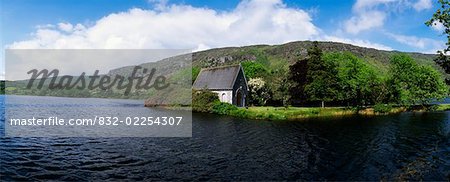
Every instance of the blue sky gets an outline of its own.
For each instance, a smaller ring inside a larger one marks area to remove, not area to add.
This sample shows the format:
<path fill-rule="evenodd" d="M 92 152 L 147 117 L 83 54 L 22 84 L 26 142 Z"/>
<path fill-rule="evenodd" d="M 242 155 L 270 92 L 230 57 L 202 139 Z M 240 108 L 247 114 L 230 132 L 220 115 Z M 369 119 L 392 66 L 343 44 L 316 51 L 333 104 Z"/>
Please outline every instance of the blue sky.
<path fill-rule="evenodd" d="M 379 49 L 431 53 L 444 47 L 446 37 L 442 35 L 442 26 L 426 27 L 423 23 L 430 18 L 437 7 L 437 0 L 360 0 L 342 1 L 320 0 L 234 0 L 224 1 L 214 0 L 208 1 L 192 0 L 40 0 L 1 0 L 1 43 L 3 48 L 34 49 L 44 48 L 48 49 L 79 48 L 83 49 L 126 48 L 169 48 L 200 50 L 218 47 L 258 44 L 279 44 L 299 40 L 318 40 L 343 42 L 365 47 L 370 47 Z"/>
<path fill-rule="evenodd" d="M 436 2 L 431 0 L 369 0 L 347 1 L 313 0 L 251 0 L 256 4 L 268 4 L 287 9 L 292 9 L 306 12 L 310 18 L 309 22 L 318 29 L 318 33 L 305 32 L 309 36 L 293 36 L 282 39 L 278 42 L 274 40 L 248 41 L 248 43 L 283 43 L 287 40 L 297 40 L 304 40 L 308 39 L 341 41 L 370 47 L 392 49 L 403 51 L 432 52 L 442 47 L 441 43 L 446 39 L 439 31 L 424 25 L 425 21 L 431 16 L 436 7 Z M 166 7 L 177 6 L 189 6 L 193 8 L 211 10 L 218 14 L 226 14 L 235 11 L 239 5 L 245 3 L 245 1 L 232 0 L 228 1 L 172 0 L 165 1 L 147 0 L 134 0 L 130 1 L 118 0 L 94 0 L 90 1 L 76 0 L 42 0 L 38 1 L 28 0 L 1 0 L 2 12 L 2 44 L 7 47 L 15 42 L 24 42 L 36 39 L 37 30 L 48 28 L 52 25 L 56 26 L 60 23 L 65 23 L 73 25 L 80 24 L 86 28 L 95 27 L 97 22 L 110 14 L 128 12 L 133 9 L 163 13 L 170 10 L 159 10 L 161 4 Z M 205 49 L 219 46 L 233 46 L 232 42 L 203 44 Z M 249 5 L 245 11 L 257 11 L 258 6 Z M 190 44 L 179 46 L 203 49 L 202 46 L 194 46 Z M 376 16 L 370 16 L 372 12 L 382 12 L 373 14 L 383 17 L 380 23 Z M 360 25 L 362 28 L 349 28 L 353 18 L 353 25 Z M 237 42 L 237 46 L 246 44 L 246 42 Z M 364 20 L 364 15 L 368 13 L 368 19 Z M 308 21 L 301 18 L 297 21 Z M 173 48 L 165 45 L 162 48 Z M 371 25 L 370 21 L 374 21 L 375 25 Z M 416 5 L 422 2 L 422 7 Z M 156 47 L 161 49 L 161 44 Z"/>

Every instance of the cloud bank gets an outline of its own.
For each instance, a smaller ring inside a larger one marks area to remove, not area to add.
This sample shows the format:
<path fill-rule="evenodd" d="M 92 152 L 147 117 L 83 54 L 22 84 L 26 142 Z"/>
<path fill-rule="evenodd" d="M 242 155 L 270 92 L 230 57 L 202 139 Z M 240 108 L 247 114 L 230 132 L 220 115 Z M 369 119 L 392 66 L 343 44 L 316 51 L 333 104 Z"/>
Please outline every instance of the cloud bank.
<path fill-rule="evenodd" d="M 396 41 L 403 44 L 423 50 L 424 53 L 429 53 L 433 54 L 436 53 L 436 50 L 443 50 L 445 47 L 445 42 L 427 38 L 422 38 L 415 36 L 409 36 L 397 34 L 390 33 L 386 33 L 386 35 L 392 38 Z M 428 50 L 424 50 L 431 47 L 433 49 Z"/>
<path fill-rule="evenodd" d="M 378 43 L 371 42 L 366 39 L 356 38 L 361 32 L 373 30 L 378 28 L 382 29 L 391 11 L 400 5 L 416 11 L 420 11 L 431 8 L 431 0 L 357 0 L 352 7 L 352 16 L 342 22 L 342 31 L 338 35 L 326 33 L 314 24 L 311 12 L 302 9 L 289 7 L 280 0 L 243 0 L 233 9 L 225 11 L 220 11 L 202 7 L 194 7 L 189 5 L 175 4 L 169 4 L 167 0 L 148 0 L 154 5 L 154 9 L 146 9 L 134 8 L 126 11 L 109 14 L 97 20 L 91 25 L 67 22 L 37 26 L 30 39 L 12 43 L 7 47 L 19 49 L 37 49 L 42 48 L 53 49 L 186 49 L 196 51 L 219 47 L 252 45 L 253 44 L 280 44 L 292 41 L 305 40 L 315 40 L 336 41 L 353 44 L 359 46 L 392 51 L 391 47 Z M 418 44 L 413 44 L 400 34 L 392 34 L 388 36 L 393 40 L 418 50 L 432 49 L 438 47 L 431 39 L 424 41 L 427 43 L 432 42 L 430 49 L 421 38 L 414 38 Z M 432 27 L 437 30 L 442 30 L 442 26 L 437 25 Z"/>
<path fill-rule="evenodd" d="M 304 10 L 287 7 L 281 0 L 254 0 L 241 2 L 234 10 L 226 12 L 219 12 L 211 9 L 194 7 L 187 5 L 168 5 L 160 2 L 155 10 L 147 10 L 136 8 L 123 12 L 110 14 L 96 21 L 93 26 L 87 27 L 81 24 L 62 23 L 52 26 L 38 27 L 32 39 L 13 43 L 9 48 L 26 48 L 30 49 L 37 48 L 104 48 L 108 49 L 125 48 L 187 48 L 198 50 L 226 46 L 237 46 L 255 44 L 277 44 L 292 41 L 310 39 L 319 34 L 320 29 L 312 23 L 312 17 Z"/>
<path fill-rule="evenodd" d="M 396 11 L 400 9 L 406 9 L 411 8 L 416 11 L 420 11 L 425 10 L 432 8 L 432 0 L 418 0 L 414 2 L 407 0 L 357 0 L 355 4 L 353 5 L 352 10 L 353 15 L 349 19 L 344 22 L 344 28 L 346 32 L 353 34 L 357 34 L 363 31 L 365 31 L 383 27 L 390 12 Z"/>

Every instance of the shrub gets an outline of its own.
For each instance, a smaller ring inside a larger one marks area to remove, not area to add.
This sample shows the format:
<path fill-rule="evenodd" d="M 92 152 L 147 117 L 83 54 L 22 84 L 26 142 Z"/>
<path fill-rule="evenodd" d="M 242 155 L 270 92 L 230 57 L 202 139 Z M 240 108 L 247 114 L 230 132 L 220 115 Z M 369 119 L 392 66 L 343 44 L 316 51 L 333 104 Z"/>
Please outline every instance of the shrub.
<path fill-rule="evenodd" d="M 387 113 L 391 111 L 392 110 L 392 106 L 388 104 L 377 104 L 373 106 L 374 111 L 380 113 Z"/>
<path fill-rule="evenodd" d="M 248 85 L 250 93 L 250 94 L 248 98 L 251 105 L 262 106 L 266 104 L 266 103 L 270 98 L 270 91 L 265 82 L 262 78 L 252 78 L 248 81 Z"/>
<path fill-rule="evenodd" d="M 205 90 L 197 91 L 199 90 L 194 90 L 192 94 L 192 111 L 197 112 L 211 112 L 213 108 L 215 102 L 219 102 L 219 98 L 217 94 L 213 92 Z"/>
<path fill-rule="evenodd" d="M 212 113 L 224 115 L 228 115 L 233 111 L 238 109 L 237 107 L 231 104 L 218 101 L 216 101 L 213 105 L 212 109 Z"/>

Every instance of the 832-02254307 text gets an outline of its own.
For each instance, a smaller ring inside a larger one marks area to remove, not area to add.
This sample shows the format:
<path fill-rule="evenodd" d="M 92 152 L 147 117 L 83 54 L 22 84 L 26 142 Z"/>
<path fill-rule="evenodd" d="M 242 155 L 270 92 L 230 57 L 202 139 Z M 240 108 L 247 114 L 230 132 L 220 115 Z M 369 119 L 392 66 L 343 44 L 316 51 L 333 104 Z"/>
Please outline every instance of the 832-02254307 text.
<path fill-rule="evenodd" d="M 157 116 L 159 117 L 133 117 L 129 116 L 124 118 L 104 116 L 96 116 L 92 118 L 77 118 L 65 119 L 51 116 L 47 118 L 36 118 L 34 117 L 26 119 L 22 118 L 11 118 L 9 124 L 12 126 L 65 126 L 63 125 L 72 126 L 117 126 L 121 125 L 132 126 L 177 126 L 182 124 L 183 117 Z"/>

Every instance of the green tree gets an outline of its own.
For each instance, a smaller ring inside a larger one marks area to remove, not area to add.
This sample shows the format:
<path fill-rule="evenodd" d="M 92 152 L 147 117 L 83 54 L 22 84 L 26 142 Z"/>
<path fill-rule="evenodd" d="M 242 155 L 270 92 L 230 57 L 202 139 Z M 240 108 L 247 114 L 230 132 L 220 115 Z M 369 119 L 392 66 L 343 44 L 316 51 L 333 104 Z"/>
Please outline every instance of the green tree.
<path fill-rule="evenodd" d="M 350 105 L 359 106 L 370 104 L 374 103 L 372 95 L 377 91 L 371 89 L 381 84 L 381 79 L 377 75 L 375 69 L 370 66 L 362 60 L 358 58 L 354 55 L 350 53 L 346 52 L 347 53 L 333 53 L 325 54 L 324 59 L 329 62 L 333 62 L 338 63 L 338 72 L 339 82 L 338 99 Z"/>
<path fill-rule="evenodd" d="M 448 89 L 443 80 L 440 73 L 433 68 L 429 66 L 419 66 L 416 74 L 417 76 L 417 87 L 418 89 L 414 91 L 415 100 L 413 101 L 423 104 L 428 104 L 429 101 L 430 103 L 430 99 L 440 99 L 444 98 L 447 94 Z"/>
<path fill-rule="evenodd" d="M 307 74 L 305 74 L 308 70 L 307 59 L 301 59 L 297 61 L 294 64 L 289 67 L 289 80 L 293 81 L 292 82 L 292 86 L 289 89 L 289 94 L 291 95 L 291 99 L 293 103 L 294 104 L 298 104 L 305 103 L 306 99 L 306 95 L 304 91 L 307 83 Z"/>
<path fill-rule="evenodd" d="M 444 53 L 450 51 L 450 1 L 448 0 L 439 0 L 440 6 L 433 15 L 430 20 L 428 20 L 425 24 L 428 26 L 435 26 L 438 24 L 442 24 L 444 28 L 444 32 L 447 36 L 447 44 L 446 42 L 447 47 L 444 51 Z"/>
<path fill-rule="evenodd" d="M 307 83 L 305 87 L 305 91 L 310 101 L 320 101 L 323 108 L 325 102 L 335 101 L 338 95 L 338 77 L 337 64 L 334 62 L 328 60 L 322 59 L 322 51 L 319 47 L 316 40 L 308 51 L 307 64 L 308 68 L 307 75 Z"/>
<path fill-rule="evenodd" d="M 268 77 L 264 78 L 267 79 L 265 82 L 269 91 L 271 98 L 267 101 L 267 105 L 278 106 L 283 106 L 287 107 L 290 103 L 290 98 L 289 89 L 291 86 L 291 82 L 288 78 L 288 72 L 289 74 L 288 68 L 279 68 L 281 69 L 274 70 L 270 73 L 270 77 Z"/>
<path fill-rule="evenodd" d="M 245 61 L 241 63 L 241 64 L 244 70 L 245 75 L 248 80 L 252 78 L 260 77 L 264 77 L 267 76 L 268 70 L 263 64 L 253 61 Z"/>
<path fill-rule="evenodd" d="M 438 51 L 438 55 L 434 60 L 436 64 L 440 66 L 444 70 L 446 74 L 450 74 L 450 60 L 442 51 Z M 450 78 L 448 78 L 444 81 L 446 81 L 447 85 L 450 85 Z"/>
<path fill-rule="evenodd" d="M 447 48 L 443 50 L 438 51 L 439 56 L 435 59 L 435 61 L 438 65 L 442 67 L 447 74 L 450 74 L 450 60 L 446 54 L 450 49 L 450 1 L 448 0 L 439 0 L 440 6 L 433 15 L 430 20 L 428 20 L 425 24 L 428 26 L 435 26 L 439 24 L 441 24 L 444 28 L 443 34 L 446 34 L 447 40 L 446 44 Z M 450 79 L 445 80 L 449 86 L 450 84 Z"/>
<path fill-rule="evenodd" d="M 288 76 L 283 76 L 281 80 L 278 92 L 275 94 L 280 96 L 277 97 L 280 97 L 282 101 L 283 106 L 287 108 L 291 103 L 291 95 L 289 94 L 289 90 L 292 86 L 292 82 L 286 77 Z"/>
<path fill-rule="evenodd" d="M 416 82 L 415 76 L 417 69 L 417 67 L 412 58 L 404 54 L 398 54 L 393 56 L 392 56 L 390 61 L 391 65 L 389 72 L 390 72 L 390 81 L 389 81 L 392 85 L 391 89 L 395 96 L 395 102 L 406 105 L 409 104 L 413 104 L 413 100 L 414 96 L 413 96 L 412 92 L 417 84 L 413 82 Z"/>
<path fill-rule="evenodd" d="M 391 58 L 390 81 L 394 95 L 395 101 L 401 104 L 407 105 L 422 104 L 426 104 L 433 99 L 439 99 L 444 97 L 447 93 L 447 88 L 440 74 L 434 69 L 432 67 L 419 65 L 409 56 L 405 54 L 399 54 L 395 55 Z"/>

